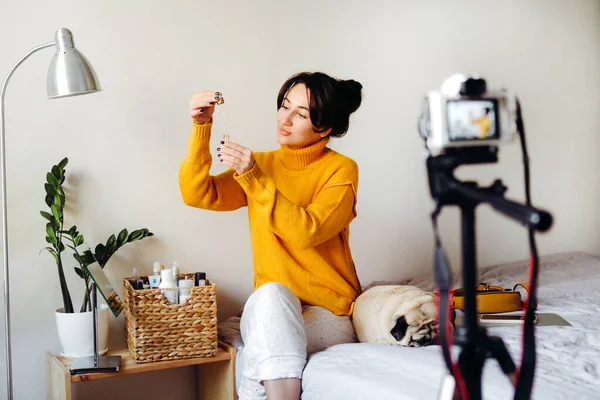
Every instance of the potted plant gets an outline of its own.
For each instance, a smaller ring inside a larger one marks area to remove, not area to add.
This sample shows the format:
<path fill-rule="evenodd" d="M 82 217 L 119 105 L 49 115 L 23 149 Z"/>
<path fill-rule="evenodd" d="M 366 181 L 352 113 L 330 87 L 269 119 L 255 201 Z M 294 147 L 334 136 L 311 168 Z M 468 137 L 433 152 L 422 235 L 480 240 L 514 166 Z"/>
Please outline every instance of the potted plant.
<path fill-rule="evenodd" d="M 75 224 L 68 229 L 64 228 L 64 210 L 66 198 L 62 185 L 65 180 L 65 168 L 68 162 L 68 158 L 64 158 L 47 173 L 45 187 L 45 202 L 50 212 L 40 211 L 41 215 L 47 220 L 46 229 L 46 241 L 50 245 L 41 250 L 46 250 L 53 257 L 56 262 L 63 303 L 63 307 L 56 311 L 57 328 L 64 355 L 71 357 L 81 357 L 93 355 L 93 340 L 91 302 L 90 296 L 92 284 L 90 275 L 85 272 L 84 266 L 96 262 L 103 268 L 118 249 L 129 243 L 141 240 L 154 234 L 147 229 L 139 229 L 130 233 L 125 229 L 121 230 L 117 236 L 111 235 L 106 242 L 96 245 L 94 249 L 85 249 L 81 253 L 77 248 L 84 244 L 85 238 L 78 230 Z M 76 273 L 82 280 L 85 290 L 79 313 L 75 312 L 65 277 L 63 259 L 62 255 L 66 247 L 70 248 L 77 263 L 74 268 Z M 105 304 L 99 307 L 99 348 L 101 353 L 105 352 L 108 330 L 108 308 Z"/>

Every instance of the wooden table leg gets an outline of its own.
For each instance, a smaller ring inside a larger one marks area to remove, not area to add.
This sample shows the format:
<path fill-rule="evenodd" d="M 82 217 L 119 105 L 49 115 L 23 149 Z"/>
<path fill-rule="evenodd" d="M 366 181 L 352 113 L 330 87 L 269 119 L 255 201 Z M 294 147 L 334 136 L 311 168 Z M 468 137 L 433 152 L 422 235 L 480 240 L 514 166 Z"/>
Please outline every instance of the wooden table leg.
<path fill-rule="evenodd" d="M 228 344 L 219 341 L 219 346 L 231 354 L 231 360 L 197 365 L 198 377 L 198 387 L 199 399 L 204 400 L 237 400 L 235 384 L 235 363 L 236 349 Z"/>
<path fill-rule="evenodd" d="M 47 352 L 46 356 L 47 366 L 47 400 L 71 400 L 71 375 L 69 370 L 51 353 Z"/>

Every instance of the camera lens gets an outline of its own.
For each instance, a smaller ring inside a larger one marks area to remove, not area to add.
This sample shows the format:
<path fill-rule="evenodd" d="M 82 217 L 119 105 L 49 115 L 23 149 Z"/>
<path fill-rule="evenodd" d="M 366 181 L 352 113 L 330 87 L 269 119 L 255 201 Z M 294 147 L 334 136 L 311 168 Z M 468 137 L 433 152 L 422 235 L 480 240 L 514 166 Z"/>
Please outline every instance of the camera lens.
<path fill-rule="evenodd" d="M 487 88 L 486 85 L 486 81 L 482 78 L 467 78 L 461 85 L 460 94 L 464 96 L 477 96 L 481 95 L 486 92 Z"/>

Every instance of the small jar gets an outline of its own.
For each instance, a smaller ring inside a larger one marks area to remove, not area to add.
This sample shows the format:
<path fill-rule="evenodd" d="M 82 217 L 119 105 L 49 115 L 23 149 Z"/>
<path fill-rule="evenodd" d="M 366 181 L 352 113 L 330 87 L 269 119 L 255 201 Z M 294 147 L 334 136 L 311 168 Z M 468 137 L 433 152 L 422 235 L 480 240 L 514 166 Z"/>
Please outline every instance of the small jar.
<path fill-rule="evenodd" d="M 190 279 L 183 279 L 178 282 L 179 290 L 179 304 L 181 304 L 185 303 L 187 299 L 190 295 L 191 293 L 191 289 L 194 285 L 194 281 Z"/>
<path fill-rule="evenodd" d="M 195 286 L 206 286 L 206 273 L 202 272 L 199 272 L 195 273 Z"/>

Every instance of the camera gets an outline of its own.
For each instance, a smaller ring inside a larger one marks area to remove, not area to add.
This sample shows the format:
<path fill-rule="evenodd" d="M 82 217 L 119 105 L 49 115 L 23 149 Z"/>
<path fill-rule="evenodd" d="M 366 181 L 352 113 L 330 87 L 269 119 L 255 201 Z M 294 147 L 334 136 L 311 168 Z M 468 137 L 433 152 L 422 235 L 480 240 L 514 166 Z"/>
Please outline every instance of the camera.
<path fill-rule="evenodd" d="M 457 148 L 473 146 L 497 146 L 503 143 L 512 141 L 517 135 L 517 111 L 516 98 L 503 89 L 488 91 L 486 81 L 480 77 L 457 74 L 446 79 L 439 91 L 431 91 L 427 93 L 423 102 L 419 123 L 419 133 L 426 143 L 426 147 L 432 156 L 440 155 L 452 148 Z"/>

